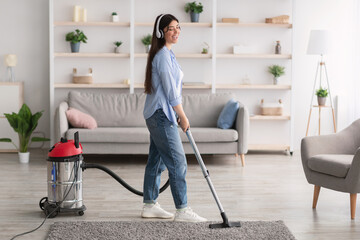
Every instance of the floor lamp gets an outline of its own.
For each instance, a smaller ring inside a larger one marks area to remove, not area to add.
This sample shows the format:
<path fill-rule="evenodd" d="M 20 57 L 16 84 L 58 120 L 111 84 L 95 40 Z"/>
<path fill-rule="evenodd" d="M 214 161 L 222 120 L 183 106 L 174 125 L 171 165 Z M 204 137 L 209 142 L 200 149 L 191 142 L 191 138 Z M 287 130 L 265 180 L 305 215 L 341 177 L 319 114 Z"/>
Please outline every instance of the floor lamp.
<path fill-rule="evenodd" d="M 316 71 L 311 100 L 310 105 L 310 109 L 308 121 L 307 125 L 306 136 L 308 136 L 310 122 L 312 110 L 315 106 L 319 108 L 319 136 L 320 134 L 321 119 L 320 116 L 322 107 L 330 107 L 332 110 L 333 122 L 334 128 L 334 132 L 336 132 L 335 116 L 334 111 L 331 94 L 327 71 L 325 61 L 323 61 L 323 56 L 329 52 L 331 46 L 330 37 L 330 32 L 325 30 L 311 30 L 310 36 L 308 45 L 307 54 L 312 55 L 320 55 L 320 62 L 318 62 Z M 322 78 L 322 74 L 324 70 L 327 89 L 329 94 L 330 102 L 330 106 L 313 105 L 313 100 L 317 83 L 318 76 L 319 74 L 319 90 L 323 85 Z"/>
<path fill-rule="evenodd" d="M 14 54 L 8 54 L 6 55 L 5 56 L 5 64 L 7 67 L 7 74 L 9 77 L 9 82 L 15 82 L 15 73 L 13 68 L 17 65 L 17 56 Z"/>

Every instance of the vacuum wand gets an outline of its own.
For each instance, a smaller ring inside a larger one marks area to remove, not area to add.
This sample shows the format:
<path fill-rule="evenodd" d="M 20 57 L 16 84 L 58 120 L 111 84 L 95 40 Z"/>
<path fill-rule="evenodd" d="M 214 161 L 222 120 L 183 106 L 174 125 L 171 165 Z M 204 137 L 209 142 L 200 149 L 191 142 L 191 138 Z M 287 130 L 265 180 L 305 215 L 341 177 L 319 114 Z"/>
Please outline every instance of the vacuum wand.
<path fill-rule="evenodd" d="M 224 210 L 218 197 L 210 178 L 209 172 L 206 168 L 198 149 L 196 145 L 191 132 L 189 128 L 186 132 L 186 134 L 189 140 L 195 154 L 197 160 L 202 170 L 204 176 L 207 181 L 208 184 L 217 204 L 221 214 L 222 220 L 223 218 L 223 223 L 217 224 L 210 224 L 209 227 L 212 228 L 222 228 L 235 227 L 239 227 L 241 226 L 240 222 L 229 222 Z"/>

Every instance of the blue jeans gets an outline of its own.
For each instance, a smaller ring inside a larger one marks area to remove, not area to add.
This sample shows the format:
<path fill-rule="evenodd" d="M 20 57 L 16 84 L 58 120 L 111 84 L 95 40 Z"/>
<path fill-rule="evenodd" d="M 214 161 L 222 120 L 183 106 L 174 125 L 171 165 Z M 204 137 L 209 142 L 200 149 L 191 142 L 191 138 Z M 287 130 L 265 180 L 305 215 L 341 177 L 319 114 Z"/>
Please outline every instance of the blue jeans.
<path fill-rule="evenodd" d="M 161 173 L 167 168 L 169 173 L 170 185 L 175 207 L 178 209 L 187 207 L 187 186 L 185 178 L 187 170 L 187 163 L 182 143 L 179 134 L 177 126 L 175 124 L 168 120 L 162 109 L 158 109 L 150 118 L 146 119 L 146 124 L 150 134 L 150 145 L 147 165 L 145 171 L 143 193 L 144 191 L 143 202 L 146 203 L 156 203 L 159 193 Z"/>

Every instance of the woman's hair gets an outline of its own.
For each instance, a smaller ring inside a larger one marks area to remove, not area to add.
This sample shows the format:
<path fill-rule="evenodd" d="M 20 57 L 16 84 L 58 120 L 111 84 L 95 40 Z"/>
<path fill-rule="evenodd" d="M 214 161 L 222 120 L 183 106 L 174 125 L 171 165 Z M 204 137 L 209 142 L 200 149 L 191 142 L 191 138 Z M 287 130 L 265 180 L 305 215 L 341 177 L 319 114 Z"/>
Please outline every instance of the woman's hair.
<path fill-rule="evenodd" d="M 152 92 L 152 62 L 156 54 L 165 44 L 165 38 L 157 38 L 156 36 L 157 28 L 157 22 L 161 15 L 158 15 L 156 19 L 154 25 L 152 37 L 151 46 L 148 56 L 146 69 L 146 73 L 144 85 L 145 89 L 144 93 L 151 94 Z M 174 20 L 178 22 L 179 22 L 177 18 L 170 14 L 166 14 L 162 16 L 162 17 L 159 24 L 159 30 L 163 31 L 164 35 L 165 34 L 164 29 L 166 27 Z"/>

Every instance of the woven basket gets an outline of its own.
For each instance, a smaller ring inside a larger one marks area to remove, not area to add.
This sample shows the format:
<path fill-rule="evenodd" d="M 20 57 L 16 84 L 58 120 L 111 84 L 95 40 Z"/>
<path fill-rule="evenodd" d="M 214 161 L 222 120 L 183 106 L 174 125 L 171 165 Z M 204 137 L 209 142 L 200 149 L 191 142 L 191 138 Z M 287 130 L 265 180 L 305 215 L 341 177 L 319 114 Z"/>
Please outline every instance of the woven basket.
<path fill-rule="evenodd" d="M 281 98 L 278 103 L 264 103 L 264 101 L 262 98 L 261 103 L 261 115 L 279 116 L 283 114 L 283 106 Z"/>
<path fill-rule="evenodd" d="M 281 24 L 288 24 L 289 22 L 289 18 L 291 18 L 287 15 L 283 15 L 279 16 L 271 18 L 267 18 L 265 19 L 265 23 Z"/>
<path fill-rule="evenodd" d="M 78 75 L 77 73 L 77 69 L 75 68 L 73 68 L 73 83 L 80 84 L 89 84 L 93 83 L 93 74 L 92 68 L 89 68 L 89 74 L 83 75 Z"/>

